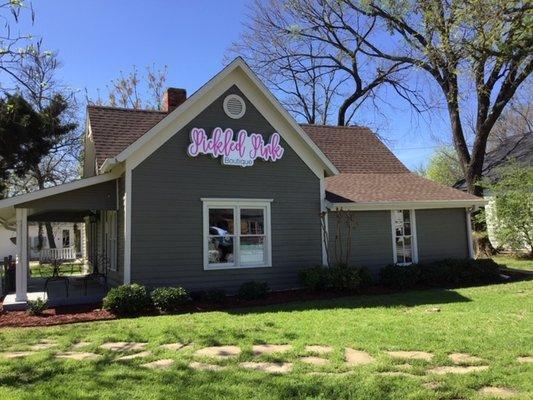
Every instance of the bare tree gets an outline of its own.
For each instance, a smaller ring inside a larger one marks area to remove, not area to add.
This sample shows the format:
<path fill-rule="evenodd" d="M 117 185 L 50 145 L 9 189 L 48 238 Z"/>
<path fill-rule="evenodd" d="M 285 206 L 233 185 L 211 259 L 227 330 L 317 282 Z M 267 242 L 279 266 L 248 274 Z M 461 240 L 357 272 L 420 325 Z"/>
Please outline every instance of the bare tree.
<path fill-rule="evenodd" d="M 167 77 L 167 65 L 161 69 L 157 69 L 154 64 L 151 66 L 146 66 L 146 76 L 141 76 L 136 66 L 133 66 L 131 71 L 126 73 L 120 71 L 119 77 L 111 81 L 107 88 L 107 100 L 103 100 L 99 95 L 96 100 L 92 100 L 87 97 L 88 104 L 108 105 L 114 107 L 119 107 L 139 109 L 152 109 L 161 110 L 163 93 Z"/>
<path fill-rule="evenodd" d="M 354 115 L 367 99 L 379 96 L 380 87 L 389 86 L 418 109 L 425 109 L 424 101 L 417 92 L 404 84 L 404 74 L 410 66 L 402 61 L 393 61 L 369 57 L 366 42 L 378 34 L 376 27 L 377 17 L 364 15 L 347 6 L 341 1 L 319 0 L 273 0 L 263 1 L 255 0 L 249 20 L 241 40 L 232 46 L 233 52 L 243 56 L 275 92 L 280 93 L 288 107 L 295 115 L 310 123 L 325 123 L 330 113 L 336 112 L 336 124 L 341 125 L 350 124 Z M 317 115 L 326 116 L 317 120 Z"/>

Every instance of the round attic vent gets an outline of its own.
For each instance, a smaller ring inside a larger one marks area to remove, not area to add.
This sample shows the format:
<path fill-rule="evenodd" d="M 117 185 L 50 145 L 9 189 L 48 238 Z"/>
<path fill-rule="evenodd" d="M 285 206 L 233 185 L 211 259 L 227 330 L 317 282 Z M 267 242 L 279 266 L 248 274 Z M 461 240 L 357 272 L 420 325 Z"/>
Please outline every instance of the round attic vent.
<path fill-rule="evenodd" d="M 232 94 L 227 96 L 224 100 L 223 107 L 225 112 L 230 118 L 237 119 L 241 118 L 245 114 L 246 108 L 245 102 L 240 96 Z"/>

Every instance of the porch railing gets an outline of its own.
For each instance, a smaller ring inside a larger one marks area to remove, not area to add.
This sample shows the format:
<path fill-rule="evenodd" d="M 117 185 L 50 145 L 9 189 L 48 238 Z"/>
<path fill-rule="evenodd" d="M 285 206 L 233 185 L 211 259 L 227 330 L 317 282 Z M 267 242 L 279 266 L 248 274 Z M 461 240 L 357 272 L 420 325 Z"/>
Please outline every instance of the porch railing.
<path fill-rule="evenodd" d="M 39 254 L 39 258 L 41 262 L 56 260 L 76 260 L 76 252 L 74 247 L 69 247 L 66 248 L 42 249 Z"/>

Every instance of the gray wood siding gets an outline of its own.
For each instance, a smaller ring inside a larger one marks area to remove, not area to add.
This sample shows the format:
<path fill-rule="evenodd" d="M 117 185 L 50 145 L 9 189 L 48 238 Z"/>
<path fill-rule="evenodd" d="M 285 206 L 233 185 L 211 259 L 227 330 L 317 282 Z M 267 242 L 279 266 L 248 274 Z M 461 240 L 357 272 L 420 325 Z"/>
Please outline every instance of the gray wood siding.
<path fill-rule="evenodd" d="M 36 210 L 89 210 L 94 209 L 105 210 L 103 209 L 111 210 L 116 209 L 116 180 L 109 181 L 50 196 L 40 199 L 20 204 L 15 207 L 20 208 L 32 208 Z"/>
<path fill-rule="evenodd" d="M 194 121 L 179 132 L 132 171 L 132 253 L 131 270 L 132 282 L 139 282 L 150 286 L 181 285 L 191 290 L 218 287 L 232 291 L 247 280 L 265 280 L 274 289 L 284 289 L 298 286 L 297 270 L 321 263 L 320 193 L 319 180 L 290 147 L 282 140 L 285 151 L 283 158 L 274 163 L 257 160 L 253 166 L 245 168 L 221 165 L 221 160 L 203 155 L 193 158 L 187 157 L 186 150 L 189 143 L 189 132 L 194 127 L 204 128 L 209 134 L 214 127 L 245 129 L 250 133 L 263 133 L 266 141 L 274 129 L 235 86 L 201 113 Z M 201 198 L 244 198 L 271 199 L 272 259 L 273 266 L 269 268 L 260 268 L 207 271 L 203 270 L 203 230 Z M 223 111 L 223 99 L 230 93 L 239 94 L 246 100 L 246 115 L 237 121 L 227 117 Z"/>
<path fill-rule="evenodd" d="M 468 249 L 466 225 L 466 214 L 465 209 L 443 209 L 421 210 L 416 211 L 417 234 L 419 258 L 420 263 L 448 258 L 464 258 L 468 257 Z"/>
<path fill-rule="evenodd" d="M 349 264 L 355 266 L 363 266 L 368 268 L 373 274 L 377 274 L 382 267 L 393 262 L 391 222 L 390 211 L 360 211 L 356 212 L 351 212 L 353 219 L 350 257 Z M 336 212 L 330 212 L 328 217 L 330 258 L 333 264 L 335 261 L 335 246 L 336 242 L 342 245 L 344 250 L 347 242 L 347 227 L 343 222 L 339 225 L 341 234 L 339 235 L 340 239 L 335 239 L 338 226 L 337 220 L 339 214 Z M 338 250 L 336 254 L 341 254 Z"/>

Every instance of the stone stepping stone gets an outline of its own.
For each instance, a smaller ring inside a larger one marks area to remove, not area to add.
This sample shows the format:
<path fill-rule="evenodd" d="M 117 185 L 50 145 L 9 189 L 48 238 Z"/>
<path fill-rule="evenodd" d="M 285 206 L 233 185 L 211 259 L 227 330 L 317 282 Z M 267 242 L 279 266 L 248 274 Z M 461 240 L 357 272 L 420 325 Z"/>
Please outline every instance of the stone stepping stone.
<path fill-rule="evenodd" d="M 292 371 L 293 363 L 282 363 L 260 362 L 244 362 L 239 364 L 243 368 L 258 371 L 276 374 L 284 374 L 288 373 Z"/>
<path fill-rule="evenodd" d="M 446 374 L 465 374 L 473 372 L 478 372 L 488 370 L 489 366 L 441 366 L 443 367 L 438 367 L 430 369 L 427 372 L 431 374 L 443 375 Z"/>
<path fill-rule="evenodd" d="M 207 347 L 199 350 L 195 352 L 195 355 L 200 356 L 217 358 L 226 359 L 224 358 L 236 357 L 240 355 L 241 349 L 237 346 L 213 346 L 211 347 Z"/>
<path fill-rule="evenodd" d="M 373 363 L 375 360 L 371 355 L 366 352 L 357 350 L 350 348 L 345 348 L 345 359 L 348 364 L 353 365 L 363 365 Z"/>
<path fill-rule="evenodd" d="M 170 343 L 161 345 L 160 348 L 162 348 L 166 350 L 170 350 L 174 351 L 186 349 L 191 347 L 194 345 L 191 343 L 185 343 L 187 344 L 177 342 L 175 343 Z"/>
<path fill-rule="evenodd" d="M 133 342 L 108 342 L 103 344 L 99 347 L 106 350 L 117 351 L 145 350 L 143 349 L 146 347 L 147 343 Z"/>
<path fill-rule="evenodd" d="M 522 357 L 518 357 L 517 360 L 520 363 L 533 363 L 533 357 L 531 356 L 524 356 Z"/>
<path fill-rule="evenodd" d="M 310 372 L 306 375 L 313 376 L 321 376 L 338 377 L 342 377 L 352 375 L 356 373 L 355 371 L 334 372 L 321 372 L 313 371 L 315 372 Z"/>
<path fill-rule="evenodd" d="M 34 351 L 15 351 L 13 352 L 6 352 L 2 354 L 3 357 L 7 359 L 13 359 L 26 357 L 35 353 Z"/>
<path fill-rule="evenodd" d="M 387 354 L 393 358 L 408 360 L 417 360 L 430 361 L 433 359 L 434 355 L 430 353 L 422 351 L 388 351 Z"/>
<path fill-rule="evenodd" d="M 170 359 L 163 359 L 159 360 L 147 363 L 141 365 L 141 367 L 151 369 L 157 370 L 166 369 L 170 367 L 174 362 L 174 360 Z"/>
<path fill-rule="evenodd" d="M 309 345 L 305 347 L 305 351 L 308 352 L 317 354 L 322 355 L 331 353 L 334 349 L 330 346 L 322 345 Z"/>
<path fill-rule="evenodd" d="M 33 352 L 34 351 L 44 350 L 49 349 L 58 345 L 56 343 L 48 342 L 41 342 L 30 346 L 30 348 Z"/>
<path fill-rule="evenodd" d="M 200 371 L 220 371 L 226 369 L 226 368 L 227 367 L 218 365 L 205 363 L 196 362 L 192 362 L 188 364 L 191 369 L 192 369 Z"/>
<path fill-rule="evenodd" d="M 453 353 L 448 356 L 451 361 L 455 364 L 461 365 L 462 364 L 475 364 L 479 363 L 483 361 L 480 357 L 474 356 L 468 354 L 462 353 Z"/>
<path fill-rule="evenodd" d="M 377 374 L 381 376 L 394 377 L 417 377 L 414 375 L 406 372 L 400 371 L 387 371 L 385 372 L 380 372 Z"/>
<path fill-rule="evenodd" d="M 72 349 L 76 349 L 75 350 L 83 348 L 88 346 L 91 345 L 91 342 L 83 341 L 76 343 L 72 345 Z"/>
<path fill-rule="evenodd" d="M 330 363 L 330 361 L 324 358 L 312 356 L 308 356 L 306 357 L 301 357 L 300 360 L 301 361 L 307 364 L 314 365 L 326 365 Z"/>
<path fill-rule="evenodd" d="M 518 395 L 518 392 L 513 389 L 502 387 L 483 387 L 477 392 L 480 394 L 485 396 L 489 396 L 501 399 L 505 399 L 514 397 L 514 396 Z"/>
<path fill-rule="evenodd" d="M 281 345 L 277 344 L 263 344 L 261 345 L 253 345 L 252 347 L 252 351 L 253 355 L 257 356 L 265 354 L 271 354 L 275 353 L 286 352 L 290 350 L 292 350 L 293 346 L 291 345 L 285 344 Z"/>
<path fill-rule="evenodd" d="M 56 358 L 68 359 L 77 360 L 95 360 L 101 357 L 100 356 L 100 355 L 94 353 L 84 352 L 61 352 L 63 353 L 58 353 L 56 354 Z"/>
<path fill-rule="evenodd" d="M 150 351 L 143 351 L 141 352 L 129 355 L 122 356 L 117 358 L 116 360 L 119 361 L 126 361 L 138 358 L 143 358 L 151 355 L 153 353 Z"/>

